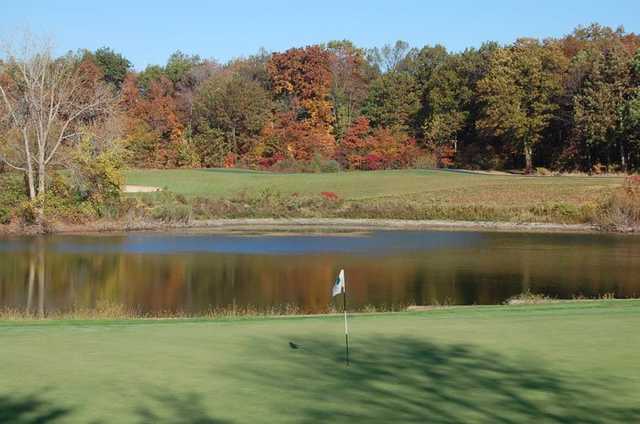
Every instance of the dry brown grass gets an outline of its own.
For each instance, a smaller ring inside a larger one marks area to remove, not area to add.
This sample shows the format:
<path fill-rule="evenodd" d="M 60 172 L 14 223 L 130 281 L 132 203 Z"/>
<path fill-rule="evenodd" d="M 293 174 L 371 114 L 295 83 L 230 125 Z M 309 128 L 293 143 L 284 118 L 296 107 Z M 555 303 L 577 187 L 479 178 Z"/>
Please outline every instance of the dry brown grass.
<path fill-rule="evenodd" d="M 616 189 L 608 196 L 602 204 L 596 216 L 596 220 L 598 224 L 607 229 L 611 229 L 623 231 L 640 231 L 640 176 L 628 177 L 622 187 Z"/>
<path fill-rule="evenodd" d="M 94 308 L 79 307 L 70 310 L 40 314 L 36 311 L 27 312 L 23 310 L 8 308 L 0 309 L 0 321 L 54 320 L 120 320 L 143 319 L 209 319 L 214 320 L 248 318 L 306 315 L 310 313 L 295 305 L 285 304 L 266 308 L 255 306 L 229 306 L 213 308 L 201 313 L 190 313 L 179 311 L 161 311 L 148 313 L 116 303 L 106 302 L 101 302 Z M 408 310 L 405 306 L 384 307 L 371 305 L 366 305 L 359 308 L 355 308 L 349 313 L 370 313 L 393 312 Z M 342 313 L 342 309 L 332 304 L 321 310 L 317 310 L 312 314 L 331 314 Z"/>
<path fill-rule="evenodd" d="M 549 297 L 545 295 L 534 293 L 528 291 L 511 297 L 504 302 L 504 304 L 509 305 L 528 305 L 535 304 L 556 303 L 560 301 Z"/>

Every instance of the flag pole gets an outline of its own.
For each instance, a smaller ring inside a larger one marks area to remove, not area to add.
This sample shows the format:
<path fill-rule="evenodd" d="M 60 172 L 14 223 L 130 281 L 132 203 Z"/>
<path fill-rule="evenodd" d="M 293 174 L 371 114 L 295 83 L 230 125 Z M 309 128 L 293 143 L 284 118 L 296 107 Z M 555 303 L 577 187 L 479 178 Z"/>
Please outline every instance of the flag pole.
<path fill-rule="evenodd" d="M 345 341 L 346 351 L 345 350 L 346 357 L 345 355 L 346 361 L 346 366 L 350 366 L 349 355 L 349 338 L 347 318 L 347 301 L 346 280 L 344 284 L 343 299 L 343 310 L 344 314 L 345 332 Z"/>

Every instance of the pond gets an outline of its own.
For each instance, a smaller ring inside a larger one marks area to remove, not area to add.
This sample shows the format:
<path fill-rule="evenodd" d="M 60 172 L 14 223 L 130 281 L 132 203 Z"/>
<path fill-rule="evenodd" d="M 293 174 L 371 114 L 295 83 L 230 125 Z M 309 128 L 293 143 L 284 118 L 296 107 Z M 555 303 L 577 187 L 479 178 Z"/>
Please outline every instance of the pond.
<path fill-rule="evenodd" d="M 117 305 L 140 314 L 202 314 L 218 310 L 243 310 L 270 311 L 288 308 L 307 313 L 325 312 L 334 304 L 329 292 L 339 270 L 345 268 L 350 306 L 354 311 L 372 307 L 385 310 L 396 309 L 411 305 L 460 304 L 498 304 L 515 295 L 529 291 L 559 298 L 594 297 L 610 294 L 623 298 L 640 296 L 640 237 L 604 234 L 540 234 L 451 231 L 375 231 L 346 233 L 185 233 L 132 233 L 125 235 L 61 235 L 0 239 L 0 309 L 47 314 Z"/>

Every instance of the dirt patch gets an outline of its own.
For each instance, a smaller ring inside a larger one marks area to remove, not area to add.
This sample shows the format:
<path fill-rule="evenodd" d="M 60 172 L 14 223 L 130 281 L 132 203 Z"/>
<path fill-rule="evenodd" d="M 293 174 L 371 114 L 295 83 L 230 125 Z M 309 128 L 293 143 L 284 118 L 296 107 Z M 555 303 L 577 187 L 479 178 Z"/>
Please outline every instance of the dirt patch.
<path fill-rule="evenodd" d="M 446 230 L 528 232 L 593 233 L 599 231 L 596 227 L 586 224 L 574 224 L 570 225 L 539 223 L 479 222 L 465 221 L 417 220 L 350 219 L 328 218 L 310 218 L 288 219 L 263 218 L 265 219 L 233 219 L 197 220 L 186 223 L 164 223 L 155 221 L 129 222 L 122 222 L 104 221 L 81 225 L 58 224 L 52 227 L 50 232 L 59 233 L 81 233 L 147 231 L 210 231 L 214 232 L 237 231 L 257 231 L 261 232 L 282 231 L 346 231 L 397 230 Z"/>
<path fill-rule="evenodd" d="M 160 187 L 151 186 L 131 185 L 125 185 L 122 190 L 125 193 L 146 193 L 157 192 L 162 191 Z"/>

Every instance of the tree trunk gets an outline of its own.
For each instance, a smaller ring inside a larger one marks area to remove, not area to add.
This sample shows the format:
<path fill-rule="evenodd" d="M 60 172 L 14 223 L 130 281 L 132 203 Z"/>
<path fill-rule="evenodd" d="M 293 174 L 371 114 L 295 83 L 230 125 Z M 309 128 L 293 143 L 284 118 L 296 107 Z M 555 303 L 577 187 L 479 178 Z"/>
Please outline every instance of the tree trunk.
<path fill-rule="evenodd" d="M 27 300 L 26 311 L 30 315 L 33 302 L 33 294 L 35 278 L 36 270 L 35 259 L 31 254 L 29 260 L 28 281 L 28 285 Z"/>
<path fill-rule="evenodd" d="M 532 155 L 533 154 L 531 145 L 529 143 L 525 143 L 524 145 L 525 163 L 525 171 L 527 174 L 531 174 L 533 170 Z"/>
<path fill-rule="evenodd" d="M 29 141 L 27 135 L 27 129 L 23 127 L 22 131 L 26 157 L 26 172 L 29 195 L 30 200 L 34 200 L 36 197 L 36 191 L 34 175 L 31 152 L 29 146 Z"/>
<path fill-rule="evenodd" d="M 24 187 L 27 194 L 28 192 L 29 198 L 31 200 L 35 199 L 36 195 L 35 186 L 35 181 L 32 174 L 28 170 L 24 172 L 23 179 Z"/>
<path fill-rule="evenodd" d="M 237 155 L 239 152 L 238 153 L 238 148 L 236 136 L 236 130 L 235 126 L 233 127 L 232 128 L 232 139 L 233 149 L 233 153 Z"/>
<path fill-rule="evenodd" d="M 44 221 L 44 203 L 45 187 L 46 187 L 45 183 L 46 169 L 44 163 L 44 157 L 38 167 L 37 182 L 37 197 L 38 197 L 36 209 L 36 222 L 38 225 L 42 225 Z"/>
<path fill-rule="evenodd" d="M 45 307 L 44 309 L 45 299 L 45 258 L 43 241 L 39 239 L 38 244 L 38 286 L 39 294 L 38 309 L 38 313 L 41 318 L 44 317 Z"/>
<path fill-rule="evenodd" d="M 625 151 L 624 144 L 623 142 L 620 142 L 620 153 L 621 169 L 623 172 L 627 172 L 627 163 Z"/>
<path fill-rule="evenodd" d="M 37 194 L 40 196 L 44 195 L 45 191 L 45 182 L 46 170 L 44 162 L 44 158 L 41 158 L 41 161 L 38 166 L 38 187 Z"/>

